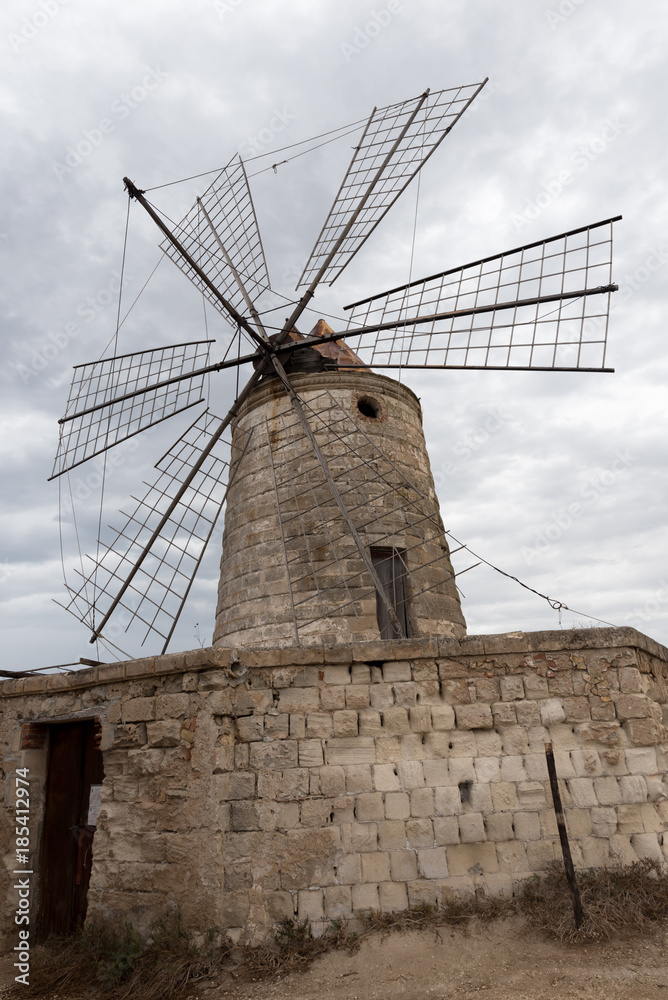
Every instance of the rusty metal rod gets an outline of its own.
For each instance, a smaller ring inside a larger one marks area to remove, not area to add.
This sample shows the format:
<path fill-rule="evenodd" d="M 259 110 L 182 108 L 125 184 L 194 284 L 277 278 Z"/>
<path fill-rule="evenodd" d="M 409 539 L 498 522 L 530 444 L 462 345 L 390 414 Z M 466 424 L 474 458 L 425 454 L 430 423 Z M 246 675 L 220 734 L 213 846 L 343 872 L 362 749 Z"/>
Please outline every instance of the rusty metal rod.
<path fill-rule="evenodd" d="M 558 783 L 552 743 L 545 743 L 545 752 L 555 813 L 561 845 L 565 869 L 573 904 L 574 918 L 576 928 L 580 927 L 584 919 L 584 913 L 573 864 Z"/>

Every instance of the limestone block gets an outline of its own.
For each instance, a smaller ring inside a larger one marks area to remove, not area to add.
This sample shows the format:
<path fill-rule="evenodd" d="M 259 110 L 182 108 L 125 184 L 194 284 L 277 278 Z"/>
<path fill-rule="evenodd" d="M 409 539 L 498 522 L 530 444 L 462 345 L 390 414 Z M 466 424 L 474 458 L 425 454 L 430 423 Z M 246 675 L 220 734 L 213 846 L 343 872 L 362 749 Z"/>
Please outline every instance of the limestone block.
<path fill-rule="evenodd" d="M 221 799 L 231 800 L 252 799 L 255 794 L 255 780 L 256 776 L 254 772 L 235 771 L 224 775 L 219 790 Z"/>
<path fill-rule="evenodd" d="M 475 738 L 476 748 L 476 757 L 499 757 L 503 754 L 502 740 L 500 735 L 495 729 L 487 730 L 477 729 L 473 734 Z"/>
<path fill-rule="evenodd" d="M 454 816 L 450 816 L 442 817 L 438 816 L 433 818 L 434 840 L 435 846 L 444 846 L 452 844 L 456 844 L 460 842 L 458 817 Z"/>
<path fill-rule="evenodd" d="M 213 774 L 230 771 L 234 769 L 234 747 L 223 745 L 215 748 L 213 766 Z"/>
<path fill-rule="evenodd" d="M 360 794 L 356 798 L 355 811 L 355 815 L 358 821 L 362 823 L 366 823 L 384 819 L 384 809 L 383 796 L 381 792 L 369 792 Z"/>
<path fill-rule="evenodd" d="M 640 719 L 630 719 L 624 723 L 624 730 L 629 738 L 629 742 L 634 746 L 652 746 L 658 743 L 661 738 L 661 727 L 654 718 L 644 718 Z"/>
<path fill-rule="evenodd" d="M 384 733 L 382 726 L 381 716 L 380 711 L 368 710 L 359 710 L 359 735 L 364 736 L 374 736 L 372 737 L 382 736 Z"/>
<path fill-rule="evenodd" d="M 401 741 L 400 737 L 384 737 L 375 741 L 376 745 L 376 763 L 381 764 L 394 764 L 402 759 L 402 754 Z"/>
<path fill-rule="evenodd" d="M 427 705 L 441 705 L 440 684 L 437 680 L 421 682 L 417 684 L 417 688 L 416 699 L 418 704 Z"/>
<path fill-rule="evenodd" d="M 407 883 L 409 905 L 411 908 L 426 907 L 435 907 L 438 902 L 438 896 L 437 887 L 435 883 L 431 881 L 418 879 Z"/>
<path fill-rule="evenodd" d="M 631 719 L 639 719 L 649 717 L 651 714 L 649 700 L 644 694 L 620 694 L 614 699 L 617 717 L 622 720 Z"/>
<path fill-rule="evenodd" d="M 332 716 L 328 713 L 311 713 L 306 715 L 306 730 L 305 734 L 307 739 L 324 739 L 329 738 L 332 734 Z"/>
<path fill-rule="evenodd" d="M 414 789 L 410 794 L 410 808 L 412 817 L 431 817 L 434 812 L 434 795 L 433 788 L 428 787 Z"/>
<path fill-rule="evenodd" d="M 559 751 L 570 751 L 580 749 L 580 741 L 577 734 L 573 732 L 573 725 L 565 724 L 551 726 L 549 730 L 549 741 L 552 743 L 555 753 Z M 538 748 L 536 752 L 540 752 Z"/>
<path fill-rule="evenodd" d="M 590 695 L 588 699 L 590 707 L 591 717 L 593 721 L 611 721 L 615 719 L 615 707 L 613 702 L 609 699 L 604 700 L 600 697 Z"/>
<path fill-rule="evenodd" d="M 330 921 L 348 917 L 352 911 L 352 896 L 350 886 L 346 885 L 337 885 L 327 887 L 324 891 L 324 902 L 325 916 Z"/>
<path fill-rule="evenodd" d="M 496 842 L 501 842 L 513 840 L 515 835 L 513 827 L 512 814 L 508 812 L 499 814 L 490 813 L 484 817 L 485 828 L 487 836 L 481 840 L 487 839 Z"/>
<path fill-rule="evenodd" d="M 473 757 L 463 756 L 462 757 L 452 758 L 449 762 L 449 778 L 452 783 L 458 785 L 464 782 L 473 782 L 475 779 L 475 775 Z"/>
<path fill-rule="evenodd" d="M 441 682 L 441 694 L 443 701 L 449 704 L 464 704 L 470 702 L 470 690 L 468 685 L 464 679 L 443 679 Z M 472 688 L 473 692 L 476 689 Z"/>
<path fill-rule="evenodd" d="M 544 753 L 545 743 L 550 741 L 550 731 L 543 726 L 534 726 L 529 728 L 527 733 L 529 743 L 530 753 L 537 754 Z"/>
<path fill-rule="evenodd" d="M 378 848 L 377 836 L 378 834 L 378 828 L 377 823 L 363 823 L 353 822 L 350 826 L 347 832 L 350 842 L 350 851 L 354 853 L 362 853 L 377 852 Z"/>
<path fill-rule="evenodd" d="M 188 694 L 182 693 L 180 694 L 165 694 L 157 697 L 156 716 L 159 719 L 175 719 L 189 714 L 190 698 Z"/>
<path fill-rule="evenodd" d="M 640 774 L 645 775 L 657 773 L 658 768 L 655 748 L 629 748 L 625 750 L 626 764 L 629 772 L 636 775 Z"/>
<path fill-rule="evenodd" d="M 386 882 L 390 880 L 390 857 L 388 852 L 370 852 L 361 854 L 362 874 L 362 878 L 364 882 Z"/>
<path fill-rule="evenodd" d="M 264 726 L 265 736 L 274 739 L 287 739 L 289 735 L 289 714 L 281 713 L 283 714 L 268 714 L 264 716 Z"/>
<path fill-rule="evenodd" d="M 394 662 L 387 662 L 383 664 L 383 682 L 392 684 L 391 683 L 411 681 L 411 667 L 409 662 L 396 661 Z"/>
<path fill-rule="evenodd" d="M 410 818 L 410 799 L 408 794 L 404 792 L 387 792 L 385 795 L 385 815 L 388 820 L 406 820 Z"/>
<path fill-rule="evenodd" d="M 422 761 L 431 755 L 424 742 L 429 734 L 421 734 L 411 733 L 411 734 L 399 737 L 401 748 L 401 759 L 404 761 Z"/>
<path fill-rule="evenodd" d="M 637 859 L 637 855 L 631 844 L 631 838 L 627 835 L 616 834 L 610 838 L 610 856 L 614 858 L 618 861 L 625 864 L 633 864 Z"/>
<path fill-rule="evenodd" d="M 499 865 L 496 852 L 495 844 L 490 842 L 475 844 L 459 844 L 447 848 L 447 857 L 449 873 L 453 876 L 469 875 L 473 876 L 488 873 L 493 873 L 499 871 Z"/>
<path fill-rule="evenodd" d="M 500 781 L 500 763 L 498 757 L 489 757 L 483 756 L 477 758 L 474 763 L 475 776 L 478 783 L 485 783 L 496 782 Z M 426 761 L 425 763 L 425 775 L 426 773 Z"/>
<path fill-rule="evenodd" d="M 629 694 L 642 693 L 641 676 L 639 670 L 635 667 L 620 667 L 618 671 L 620 690 L 623 694 Z"/>
<path fill-rule="evenodd" d="M 509 810 L 514 810 L 518 808 L 518 802 L 515 783 L 510 781 L 501 781 L 490 786 L 492 797 L 493 806 L 495 812 L 503 812 Z"/>
<path fill-rule="evenodd" d="M 417 698 L 418 687 L 416 683 L 412 682 L 399 683 L 393 684 L 393 689 L 395 704 L 404 708 L 408 708 L 416 704 Z"/>
<path fill-rule="evenodd" d="M 431 718 L 433 730 L 441 731 L 448 731 L 455 728 L 455 714 L 453 708 L 449 705 L 444 703 L 437 705 L 431 705 Z"/>
<path fill-rule="evenodd" d="M 626 804 L 643 803 L 647 801 L 648 797 L 648 790 L 647 781 L 645 777 L 641 775 L 623 775 L 619 780 L 619 787 L 622 801 Z"/>
<path fill-rule="evenodd" d="M 428 732 L 431 728 L 431 713 L 430 706 L 426 705 L 419 706 L 415 705 L 409 709 L 409 718 L 411 730 L 416 733 Z"/>
<path fill-rule="evenodd" d="M 517 724 L 516 707 L 515 703 L 511 702 L 498 702 L 492 704 L 492 709 L 495 726 L 499 727 L 506 726 L 513 726 Z"/>
<path fill-rule="evenodd" d="M 664 780 L 659 776 L 647 776 L 646 781 L 649 801 L 654 802 L 665 801 L 668 797 L 668 786 Z"/>
<path fill-rule="evenodd" d="M 594 788 L 597 799 L 601 806 L 610 806 L 618 804 L 623 801 L 620 784 L 616 778 L 612 776 L 607 776 L 594 779 Z"/>
<path fill-rule="evenodd" d="M 525 727 L 541 725 L 541 714 L 538 701 L 521 701 L 514 704 L 518 724 Z"/>
<path fill-rule="evenodd" d="M 345 688 L 346 708 L 356 710 L 369 708 L 370 704 L 369 686 L 364 684 L 352 684 Z"/>
<path fill-rule="evenodd" d="M 572 804 L 577 808 L 589 808 L 594 807 L 598 804 L 593 784 L 593 779 L 589 778 L 573 778 L 567 780 L 567 786 L 571 796 Z"/>
<path fill-rule="evenodd" d="M 126 701 L 122 704 L 121 712 L 123 723 L 129 723 L 151 721 L 156 719 L 156 699 L 151 697 L 145 697 L 143 698 L 133 698 Z"/>
<path fill-rule="evenodd" d="M 305 730 L 306 720 L 303 714 L 296 713 L 289 715 L 289 734 L 292 739 L 301 739 L 305 738 Z"/>
<path fill-rule="evenodd" d="M 332 800 L 332 807 L 334 814 L 334 824 L 340 826 L 343 824 L 349 824 L 355 821 L 354 810 L 354 797 L 346 795 Z"/>
<path fill-rule="evenodd" d="M 641 815 L 643 820 L 643 824 L 645 832 L 650 833 L 664 833 L 664 825 L 655 807 L 652 803 L 645 803 L 640 806 Z"/>
<path fill-rule="evenodd" d="M 405 849 L 406 845 L 406 839 L 405 822 L 396 820 L 381 820 L 378 824 L 378 846 L 381 851 L 401 851 Z"/>
<path fill-rule="evenodd" d="M 351 679 L 353 684 L 369 684 L 371 680 L 371 669 L 368 663 L 353 663 L 351 670 Z"/>
<path fill-rule="evenodd" d="M 319 767 L 323 765 L 323 753 L 321 740 L 316 739 L 307 739 L 298 742 L 298 761 L 300 767 Z"/>
<path fill-rule="evenodd" d="M 351 671 L 349 666 L 341 664 L 325 665 L 324 670 L 324 682 L 326 686 L 331 686 L 346 685 L 351 683 Z"/>
<path fill-rule="evenodd" d="M 550 696 L 563 696 L 565 697 L 572 696 L 574 692 L 573 679 L 571 672 L 571 665 L 569 664 L 568 668 L 558 673 L 553 677 L 548 677 L 548 688 Z"/>
<path fill-rule="evenodd" d="M 257 803 L 257 812 L 259 820 L 261 831 L 282 831 L 293 829 L 300 824 L 300 808 L 298 802 L 277 802 L 261 799 Z M 324 825 L 324 819 L 320 811 L 310 823 L 304 821 L 310 817 L 302 817 L 302 824 L 319 827 Z M 306 799 L 302 804 L 302 808 L 308 807 L 312 800 Z M 323 800 L 316 800 L 315 805 L 320 805 Z M 310 811 L 315 812 L 315 808 Z"/>
<path fill-rule="evenodd" d="M 405 910 L 408 906 L 408 898 L 406 886 L 402 883 L 397 883 L 387 882 L 379 884 L 379 897 L 381 910 L 384 912 L 391 912 Z"/>
<path fill-rule="evenodd" d="M 424 777 L 423 765 L 421 761 L 401 761 L 396 764 L 399 780 L 402 788 L 406 791 L 410 791 L 414 789 L 423 787 L 425 782 Z"/>
<path fill-rule="evenodd" d="M 447 878 L 448 874 L 448 869 L 446 857 L 446 850 L 442 847 L 432 847 L 418 850 L 417 854 L 418 864 L 418 870 L 421 877 L 427 879 Z"/>
<path fill-rule="evenodd" d="M 526 843 L 527 860 L 531 871 L 544 871 L 554 861 L 561 860 L 561 851 L 558 839 L 552 841 L 548 840 L 532 841 Z"/>
<path fill-rule="evenodd" d="M 323 795 L 328 796 L 342 795 L 345 791 L 345 777 L 343 768 L 340 766 L 323 766 L 319 771 L 321 790 Z"/>
<path fill-rule="evenodd" d="M 478 703 L 455 706 L 456 721 L 458 729 L 491 729 L 493 726 L 493 718 L 490 704 Z"/>
<path fill-rule="evenodd" d="M 388 684 L 379 683 L 381 684 L 374 684 L 370 686 L 370 705 L 373 709 L 382 711 L 382 710 L 393 707 L 394 703 L 394 696 L 392 686 Z"/>
<path fill-rule="evenodd" d="M 544 809 L 547 803 L 546 796 L 546 783 L 534 781 L 519 782 L 517 788 L 518 801 L 521 809 L 527 811 Z"/>
<path fill-rule="evenodd" d="M 279 890 L 266 893 L 266 901 L 268 913 L 273 922 L 277 922 L 294 918 L 295 912 L 293 898 L 291 893 L 286 891 Z"/>
<path fill-rule="evenodd" d="M 340 686 L 323 687 L 320 691 L 320 706 L 323 711 L 332 712 L 337 710 L 341 710 L 345 708 L 345 687 Z"/>
<path fill-rule="evenodd" d="M 298 895 L 298 917 L 300 921 L 308 920 L 313 921 L 323 919 L 324 915 L 324 906 L 323 891 L 319 889 L 313 890 L 299 890 Z"/>
<path fill-rule="evenodd" d="M 309 771 L 304 768 L 288 768 L 282 771 L 260 771 L 258 778 L 258 797 L 281 801 L 302 799 L 307 797 L 309 788 Z"/>
<path fill-rule="evenodd" d="M 504 676 L 500 678 L 501 700 L 506 702 L 525 699 L 524 683 L 521 677 L 513 676 Z"/>
<path fill-rule="evenodd" d="M 518 726 L 503 728 L 500 733 L 502 740 L 504 754 L 512 756 L 522 755 L 528 753 L 530 749 L 527 729 L 523 727 Z"/>
<path fill-rule="evenodd" d="M 322 830 L 308 829 L 291 829 L 284 835 L 287 839 L 283 857 L 280 861 L 280 888 L 291 890 L 308 888 L 314 886 L 324 887 L 336 883 L 336 864 L 341 848 L 341 831 L 337 828 L 330 827 Z M 278 852 L 269 842 L 260 856 L 275 859 Z"/>
<path fill-rule="evenodd" d="M 434 843 L 434 837 L 432 820 L 424 817 L 420 818 L 411 819 L 406 822 L 406 837 L 408 847 L 413 848 L 431 847 Z"/>
<path fill-rule="evenodd" d="M 380 910 L 380 904 L 378 888 L 377 884 L 358 884 L 352 886 L 352 908 L 354 912 L 360 912 L 370 910 Z"/>
<path fill-rule="evenodd" d="M 548 780 L 548 776 L 546 760 L 544 754 L 528 754 L 523 759 L 526 776 L 529 781 L 544 781 Z M 564 777 L 558 766 L 554 761 L 557 768 L 557 773 L 559 777 Z M 571 773 L 574 773 L 571 767 Z"/>
<path fill-rule="evenodd" d="M 577 777 L 592 777 L 599 776 L 603 773 L 599 754 L 595 749 L 573 750 L 570 755 L 573 766 Z"/>
<path fill-rule="evenodd" d="M 502 782 L 522 782 L 527 780 L 527 776 L 524 764 L 524 757 L 512 754 L 501 758 L 500 765 L 500 774 Z"/>
<path fill-rule="evenodd" d="M 383 731 L 389 735 L 406 735 L 411 732 L 410 723 L 407 708 L 396 707 L 384 710 L 382 714 Z"/>
<path fill-rule="evenodd" d="M 529 868 L 525 845 L 519 841 L 511 840 L 505 842 L 496 844 L 497 857 L 500 869 L 507 872 L 527 872 Z"/>
<path fill-rule="evenodd" d="M 414 851 L 393 851 L 390 855 L 390 869 L 392 873 L 392 880 L 395 882 L 409 882 L 413 879 L 417 878 L 417 858 Z"/>
<path fill-rule="evenodd" d="M 222 929 L 226 929 L 234 927 L 244 927 L 248 918 L 250 907 L 249 897 L 247 891 L 225 893 L 225 904 L 224 911 L 222 915 Z"/>
<path fill-rule="evenodd" d="M 244 742 L 259 741 L 264 738 L 264 717 L 260 715 L 241 717 L 236 720 L 236 736 L 239 741 Z"/>
<path fill-rule="evenodd" d="M 390 764 L 376 764 L 372 767 L 373 783 L 374 789 L 381 792 L 390 791 L 399 791 L 401 788 L 397 765 Z"/>
<path fill-rule="evenodd" d="M 298 763 L 298 743 L 294 740 L 285 740 L 268 743 L 255 742 L 250 744 L 250 754 L 249 759 L 250 767 L 256 770 L 282 770 L 296 767 Z"/>
<path fill-rule="evenodd" d="M 500 688 L 500 679 L 495 677 L 491 678 L 484 677 L 475 679 L 474 685 L 477 701 L 482 702 L 494 703 L 499 701 L 501 697 Z"/>
<path fill-rule="evenodd" d="M 454 731 L 450 733 L 437 733 L 427 734 L 425 738 L 426 743 L 431 750 L 432 745 L 430 741 L 440 738 L 447 740 L 448 754 L 449 758 L 455 758 L 459 757 L 472 758 L 477 755 L 476 734 L 472 731 Z"/>
<path fill-rule="evenodd" d="M 499 898 L 504 898 L 508 899 L 513 896 L 514 888 L 513 880 L 510 874 L 500 872 L 495 874 L 485 874 L 483 883 L 489 895 Z"/>
<path fill-rule="evenodd" d="M 375 749 L 373 737 L 360 737 L 350 737 L 334 738 L 326 742 L 326 760 L 328 764 L 353 765 L 375 763 Z"/>
<path fill-rule="evenodd" d="M 563 699 L 555 698 L 549 698 L 540 702 L 540 713 L 542 724 L 546 727 L 557 725 L 564 722 L 566 718 L 566 714 L 564 708 Z"/>
<path fill-rule="evenodd" d="M 513 815 L 513 824 L 516 838 L 523 842 L 533 841 L 541 839 L 541 835 L 540 818 L 537 812 L 515 812 Z"/>
<path fill-rule="evenodd" d="M 306 688 L 285 688 L 280 690 L 280 694 L 278 707 L 281 712 L 294 713 L 302 713 L 317 712 L 320 706 L 319 693 L 317 688 Z"/>
<path fill-rule="evenodd" d="M 435 760 L 425 760 L 422 764 L 424 776 L 425 784 L 430 787 L 440 787 L 450 784 L 447 760 L 439 759 Z"/>
<path fill-rule="evenodd" d="M 344 771 L 346 782 L 346 791 L 350 794 L 372 791 L 373 787 L 371 768 L 369 765 L 353 765 L 349 764 L 344 766 Z"/>
<path fill-rule="evenodd" d="M 346 854 L 341 857 L 338 866 L 337 875 L 339 884 L 344 885 L 355 885 L 361 883 L 361 856 L 358 852 L 357 854 Z"/>
<path fill-rule="evenodd" d="M 629 835 L 645 833 L 645 826 L 640 805 L 626 805 L 624 804 L 617 807 L 618 833 Z"/>
<path fill-rule="evenodd" d="M 529 674 L 524 677 L 524 685 L 527 699 L 533 700 L 546 699 L 549 697 L 549 689 L 546 677 L 541 677 L 535 674 Z"/>
<path fill-rule="evenodd" d="M 617 813 L 614 807 L 607 806 L 592 808 L 591 815 L 592 833 L 594 837 L 604 838 L 609 838 L 617 832 Z"/>
<path fill-rule="evenodd" d="M 439 787 L 434 790 L 434 810 L 436 815 L 449 816 L 455 816 L 462 812 L 463 808 L 459 788 L 456 785 L 447 787 Z"/>
<path fill-rule="evenodd" d="M 169 747 L 178 746 L 181 742 L 181 721 L 177 719 L 168 719 L 170 720 L 155 722 L 149 722 L 146 726 L 147 739 L 150 747 Z"/>
<path fill-rule="evenodd" d="M 461 843 L 481 843 L 487 840 L 487 838 L 482 814 L 478 812 L 470 812 L 462 814 L 458 817 L 460 837 Z"/>
<path fill-rule="evenodd" d="M 236 801 L 231 804 L 231 829 L 236 832 L 260 830 L 260 823 L 256 801 Z"/>
<path fill-rule="evenodd" d="M 333 728 L 334 736 L 338 738 L 356 737 L 358 733 L 358 712 L 351 710 L 342 710 L 333 712 Z"/>

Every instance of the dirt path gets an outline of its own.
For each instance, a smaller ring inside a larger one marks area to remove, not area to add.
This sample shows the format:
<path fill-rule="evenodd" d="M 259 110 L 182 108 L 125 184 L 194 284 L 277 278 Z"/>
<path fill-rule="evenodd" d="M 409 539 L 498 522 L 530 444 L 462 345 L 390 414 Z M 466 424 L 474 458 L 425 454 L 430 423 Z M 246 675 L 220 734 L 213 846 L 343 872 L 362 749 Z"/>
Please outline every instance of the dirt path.
<path fill-rule="evenodd" d="M 468 934 L 443 927 L 437 934 L 432 931 L 408 932 L 366 939 L 356 954 L 337 950 L 316 961 L 307 972 L 256 982 L 236 982 L 227 976 L 223 982 L 198 984 L 191 1000 L 482 1000 L 660 1000 L 668 1000 L 668 935 L 665 931 L 632 941 L 627 940 L 586 947 L 565 947 L 528 932 L 519 917 L 476 927 Z M 0 959 L 0 999 L 6 996 L 5 988 L 12 979 L 11 957 Z M 65 997 L 61 1000 L 96 1000 L 92 997 Z M 30 986 L 20 994 L 30 998 Z"/>

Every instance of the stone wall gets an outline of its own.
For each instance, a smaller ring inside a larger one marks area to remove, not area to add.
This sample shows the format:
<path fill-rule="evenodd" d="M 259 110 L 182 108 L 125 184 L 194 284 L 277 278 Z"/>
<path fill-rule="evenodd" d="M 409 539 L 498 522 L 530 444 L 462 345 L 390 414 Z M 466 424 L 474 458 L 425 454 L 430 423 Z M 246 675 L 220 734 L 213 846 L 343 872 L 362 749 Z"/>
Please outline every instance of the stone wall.
<path fill-rule="evenodd" d="M 532 872 L 541 870 L 560 853 L 544 757 L 544 742 L 553 742 L 575 865 L 601 865 L 614 859 L 667 858 L 668 789 L 664 719 L 667 650 L 629 628 L 477 636 L 459 640 L 410 640 L 308 649 L 205 650 L 97 667 L 71 674 L 4 682 L 0 731 L 7 791 L 1 818 L 4 849 L 5 943 L 14 945 L 12 877 L 12 772 L 17 765 L 31 767 L 34 841 L 33 867 L 39 872 L 39 829 L 48 750 L 35 748 L 25 724 L 95 717 L 101 721 L 105 775 L 89 896 L 89 914 L 118 915 L 144 929 L 167 908 L 178 905 L 189 929 L 223 928 L 234 938 L 258 943 L 283 916 L 308 917 L 317 930 L 330 920 L 368 909 L 396 910 L 484 887 L 507 895 Z"/>

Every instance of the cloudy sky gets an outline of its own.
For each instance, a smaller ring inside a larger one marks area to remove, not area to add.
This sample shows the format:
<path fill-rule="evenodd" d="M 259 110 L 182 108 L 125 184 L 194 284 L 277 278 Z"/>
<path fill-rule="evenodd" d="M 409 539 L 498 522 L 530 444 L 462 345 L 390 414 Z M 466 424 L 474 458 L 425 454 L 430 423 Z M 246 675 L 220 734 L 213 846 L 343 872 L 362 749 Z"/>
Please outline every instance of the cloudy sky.
<path fill-rule="evenodd" d="M 22 669 L 111 655 L 88 644 L 88 630 L 54 603 L 65 596 L 61 557 L 71 577 L 78 552 L 94 549 L 99 508 L 96 466 L 72 473 L 79 538 L 59 501 L 58 482 L 47 483 L 74 364 L 98 358 L 114 334 L 127 207 L 123 175 L 146 189 L 221 166 L 237 151 L 246 159 L 274 286 L 290 296 L 351 155 L 350 136 L 272 170 L 262 169 L 288 156 L 281 148 L 362 119 L 376 106 L 490 77 L 482 95 L 422 172 L 412 276 L 424 275 L 617 214 L 614 277 L 621 289 L 613 298 L 608 359 L 616 374 L 449 372 L 405 376 L 423 402 L 427 438 L 446 528 L 485 559 L 574 610 L 561 612 L 562 627 L 592 624 L 591 617 L 631 626 L 668 643 L 667 408 L 668 353 L 665 314 L 668 267 L 668 200 L 665 187 L 666 12 L 660 0 L 631 4 L 617 0 L 333 0 L 148 0 L 134 4 L 116 0 L 6 0 L 2 12 L 2 279 L 0 606 L 3 669 Z M 315 300 L 324 314 L 342 315 L 342 305 L 407 280 L 417 194 L 411 187 L 337 283 Z M 205 337 L 201 299 L 167 260 L 159 268 L 119 334 L 119 353 Z M 544 601 L 482 566 L 461 579 L 470 633 L 559 628 L 561 616 Z M 106 488 L 107 523 L 184 425 L 176 418 L 120 457 Z M 192 648 L 212 637 L 219 538 L 215 539 L 172 648 Z M 161 257 L 155 228 L 136 205 L 131 211 L 124 283 L 124 313 Z M 151 197 L 173 218 L 186 210 L 206 183 L 200 179 L 155 191 Z M 233 387 L 223 378 L 212 387 L 211 408 L 225 412 Z M 227 326 L 209 314 L 209 334 L 226 342 Z"/>

